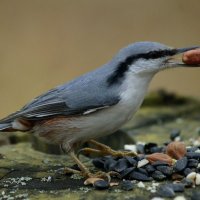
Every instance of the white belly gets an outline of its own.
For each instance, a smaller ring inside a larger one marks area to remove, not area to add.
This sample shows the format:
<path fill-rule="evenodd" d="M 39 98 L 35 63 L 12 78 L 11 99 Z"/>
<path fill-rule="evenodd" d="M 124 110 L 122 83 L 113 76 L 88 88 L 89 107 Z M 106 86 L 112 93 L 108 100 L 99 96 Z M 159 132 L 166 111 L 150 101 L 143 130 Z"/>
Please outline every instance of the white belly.
<path fill-rule="evenodd" d="M 109 134 L 110 134 L 117 130 L 131 118 L 139 108 L 143 100 L 147 90 L 149 82 L 151 79 L 151 77 L 143 79 L 143 78 L 135 80 L 133 76 L 131 74 L 130 79 L 129 79 L 123 84 L 122 89 L 123 92 L 120 95 L 121 99 L 119 103 L 117 105 L 97 111 L 96 113 L 92 113 L 79 118 L 76 122 L 71 122 L 80 130 L 79 139 L 82 140 L 86 139 L 86 140 L 103 136 Z"/>

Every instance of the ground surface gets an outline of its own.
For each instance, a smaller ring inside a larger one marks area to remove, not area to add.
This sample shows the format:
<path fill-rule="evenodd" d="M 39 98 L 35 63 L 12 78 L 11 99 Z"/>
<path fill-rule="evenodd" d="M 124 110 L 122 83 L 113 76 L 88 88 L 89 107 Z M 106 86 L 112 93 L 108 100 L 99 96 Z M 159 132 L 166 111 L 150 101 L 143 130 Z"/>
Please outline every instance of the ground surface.
<path fill-rule="evenodd" d="M 135 183 L 135 188 L 131 191 L 123 191 L 120 186 L 114 186 L 108 190 L 98 191 L 89 186 L 84 186 L 84 180 L 76 176 L 68 176 L 57 173 L 65 166 L 71 166 L 73 165 L 66 155 L 57 155 L 47 154 L 33 149 L 31 143 L 27 141 L 27 137 L 28 136 L 12 137 L 12 140 L 17 144 L 10 144 L 0 146 L 0 199 L 71 199 L 75 200 L 94 199 L 116 199 L 114 200 L 123 199 L 131 200 L 138 199 L 150 199 L 155 195 L 146 189 L 153 183 L 145 183 L 145 188 L 138 188 L 138 183 Z M 192 137 L 196 139 L 199 137 L 200 127 L 200 104 L 194 101 L 183 104 L 179 103 L 178 105 L 166 105 L 148 106 L 149 104 L 142 108 L 135 118 L 135 119 L 129 122 L 123 129 L 126 132 L 125 135 L 121 134 L 117 134 L 117 138 L 118 142 L 122 138 L 131 138 L 137 141 L 152 142 L 156 142 L 160 144 L 169 140 L 169 135 L 171 130 L 177 128 L 181 130 L 181 135 L 189 144 Z M 184 194 L 176 194 L 179 195 L 183 195 L 189 200 L 193 194 L 199 190 L 199 188 L 193 188 L 191 189 L 187 189 Z M 91 166 L 91 160 L 81 155 L 81 159 L 88 165 Z M 112 146 L 116 147 L 116 135 L 113 143 Z M 122 141 L 127 144 L 127 139 Z M 16 142 L 18 141 L 26 141 L 26 142 Z M 36 144 L 34 140 L 34 145 Z"/>

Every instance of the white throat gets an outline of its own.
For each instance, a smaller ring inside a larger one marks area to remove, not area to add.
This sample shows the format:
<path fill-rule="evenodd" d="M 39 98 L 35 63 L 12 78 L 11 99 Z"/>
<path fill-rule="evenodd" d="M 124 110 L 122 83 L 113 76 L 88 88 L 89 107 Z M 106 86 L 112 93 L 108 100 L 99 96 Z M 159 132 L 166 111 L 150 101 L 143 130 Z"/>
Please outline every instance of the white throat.
<path fill-rule="evenodd" d="M 120 104 L 127 108 L 129 111 L 131 116 L 132 115 L 139 109 L 139 108 L 142 103 L 148 88 L 150 82 L 154 74 L 150 74 L 150 73 L 143 75 L 145 74 L 136 74 L 130 71 L 128 72 L 127 72 L 125 80 L 121 87 L 121 91 L 122 91 L 120 96 L 121 98 Z"/>

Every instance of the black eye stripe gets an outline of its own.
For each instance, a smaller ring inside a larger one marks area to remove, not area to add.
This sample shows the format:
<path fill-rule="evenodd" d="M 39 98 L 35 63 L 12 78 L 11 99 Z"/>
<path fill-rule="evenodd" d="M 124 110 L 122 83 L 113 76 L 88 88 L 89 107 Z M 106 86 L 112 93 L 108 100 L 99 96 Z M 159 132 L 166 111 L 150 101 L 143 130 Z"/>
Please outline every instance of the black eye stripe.
<path fill-rule="evenodd" d="M 177 52 L 177 50 L 175 49 L 171 49 L 173 50 L 168 50 L 152 51 L 151 52 L 144 54 L 138 54 L 138 58 L 151 59 L 156 59 L 164 57 L 171 56 L 175 55 Z"/>
<path fill-rule="evenodd" d="M 115 72 L 109 77 L 108 76 L 107 82 L 109 86 L 114 85 L 112 84 L 116 84 L 120 82 L 122 82 L 121 81 L 125 74 L 128 70 L 130 65 L 134 62 L 139 59 L 147 59 L 145 60 L 152 59 L 156 59 L 164 57 L 176 55 L 177 51 L 176 49 L 170 49 L 168 50 L 163 50 L 151 51 L 147 53 L 142 54 L 138 54 L 134 55 L 128 57 L 118 65 Z"/>

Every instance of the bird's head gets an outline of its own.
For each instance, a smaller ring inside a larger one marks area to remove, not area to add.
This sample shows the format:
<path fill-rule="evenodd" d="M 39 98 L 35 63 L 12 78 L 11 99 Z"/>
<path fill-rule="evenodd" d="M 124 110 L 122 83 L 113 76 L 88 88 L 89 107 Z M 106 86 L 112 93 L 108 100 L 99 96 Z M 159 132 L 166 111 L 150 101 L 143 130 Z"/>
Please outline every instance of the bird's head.
<path fill-rule="evenodd" d="M 174 48 L 155 42 L 138 42 L 130 45 L 120 50 L 118 54 L 114 57 L 115 58 L 111 61 L 114 67 L 114 71 L 107 80 L 108 84 L 111 85 L 121 82 L 126 76 L 127 72 L 131 72 L 133 74 L 149 77 L 151 77 L 155 74 L 160 71 L 168 68 L 183 67 L 196 67 L 200 65 L 195 65 L 193 66 L 183 63 L 181 59 L 176 59 L 177 55 L 181 54 L 190 50 L 200 48 L 200 46 L 196 46 L 181 48 Z"/>
<path fill-rule="evenodd" d="M 192 66 L 186 64 L 181 61 L 181 59 L 176 59 L 177 55 L 193 49 L 200 48 L 199 46 L 195 46 L 183 48 L 173 48 L 159 43 L 153 42 L 138 42 L 130 45 L 120 50 L 116 57 L 119 63 L 118 67 L 130 69 L 133 73 L 138 73 L 142 74 L 149 73 L 155 73 L 164 69 L 175 67 L 183 67 Z"/>

